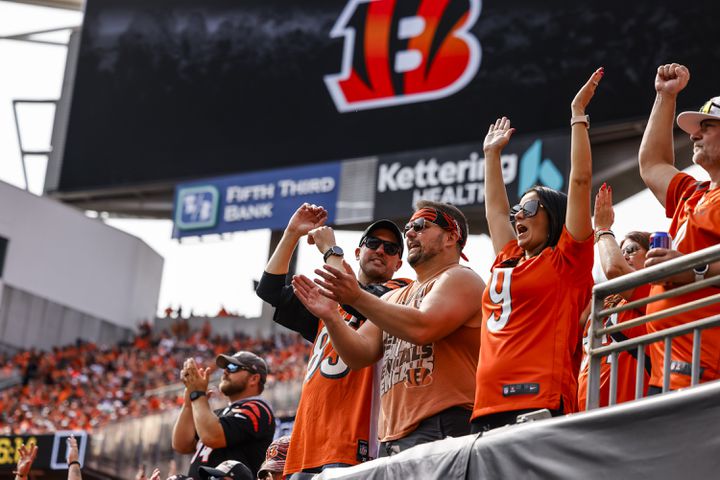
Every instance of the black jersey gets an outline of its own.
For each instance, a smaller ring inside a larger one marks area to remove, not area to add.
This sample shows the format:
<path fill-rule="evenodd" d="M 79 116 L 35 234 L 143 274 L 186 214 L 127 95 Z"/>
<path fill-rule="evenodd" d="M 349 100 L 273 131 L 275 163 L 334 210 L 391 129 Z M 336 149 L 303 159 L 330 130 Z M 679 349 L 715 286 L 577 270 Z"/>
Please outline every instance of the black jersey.
<path fill-rule="evenodd" d="M 198 472 L 199 467 L 207 466 L 214 467 L 226 460 L 236 460 L 245 464 L 255 476 L 265 458 L 266 451 L 273 439 L 275 430 L 275 417 L 269 405 L 259 397 L 249 397 L 235 402 L 214 412 L 218 416 L 226 438 L 226 447 L 215 449 L 208 447 L 198 440 L 195 453 L 191 461 L 189 476 L 196 479 L 200 478 Z"/>

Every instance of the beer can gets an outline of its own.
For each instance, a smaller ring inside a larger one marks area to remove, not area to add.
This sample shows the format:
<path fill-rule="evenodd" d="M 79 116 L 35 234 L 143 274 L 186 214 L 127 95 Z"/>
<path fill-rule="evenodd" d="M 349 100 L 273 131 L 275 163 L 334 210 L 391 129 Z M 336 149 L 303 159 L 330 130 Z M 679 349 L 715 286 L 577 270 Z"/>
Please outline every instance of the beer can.
<path fill-rule="evenodd" d="M 666 232 L 655 232 L 650 235 L 650 248 L 663 248 L 668 249 L 672 248 L 672 239 L 670 235 Z"/>

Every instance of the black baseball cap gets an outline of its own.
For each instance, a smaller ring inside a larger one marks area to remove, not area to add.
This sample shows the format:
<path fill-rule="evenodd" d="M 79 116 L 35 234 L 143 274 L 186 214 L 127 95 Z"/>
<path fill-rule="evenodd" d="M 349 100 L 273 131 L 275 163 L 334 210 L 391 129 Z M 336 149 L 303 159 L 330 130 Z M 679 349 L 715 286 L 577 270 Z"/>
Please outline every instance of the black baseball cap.
<path fill-rule="evenodd" d="M 216 365 L 221 368 L 226 368 L 228 364 L 233 364 L 242 367 L 252 373 L 260 374 L 261 378 L 261 382 L 264 386 L 268 372 L 268 367 L 266 363 L 262 358 L 251 352 L 247 351 L 240 351 L 231 356 L 229 355 L 221 354 L 216 357 Z"/>
<path fill-rule="evenodd" d="M 241 462 L 233 460 L 227 460 L 214 467 L 199 467 L 198 471 L 201 480 L 208 480 L 212 477 L 221 479 L 225 477 L 230 477 L 237 480 L 254 480 L 251 470 Z"/>
<path fill-rule="evenodd" d="M 362 246 L 366 238 L 374 231 L 378 229 L 386 229 L 393 233 L 400 247 L 399 254 L 400 258 L 403 255 L 404 241 L 402 233 L 400 229 L 393 221 L 386 219 L 381 219 L 369 225 L 364 231 L 360 240 L 359 246 Z"/>

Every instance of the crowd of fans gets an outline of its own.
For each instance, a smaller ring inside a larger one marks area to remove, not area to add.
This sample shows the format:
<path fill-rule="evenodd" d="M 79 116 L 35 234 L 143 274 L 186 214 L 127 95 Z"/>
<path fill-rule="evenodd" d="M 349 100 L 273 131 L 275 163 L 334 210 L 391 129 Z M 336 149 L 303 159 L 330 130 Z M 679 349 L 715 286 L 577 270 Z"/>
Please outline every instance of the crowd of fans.
<path fill-rule="evenodd" d="M 199 364 L 212 365 L 217 354 L 244 350 L 253 351 L 266 358 L 270 368 L 268 384 L 301 378 L 308 358 L 308 346 L 300 336 L 295 334 L 278 334 L 269 338 L 253 338 L 238 332 L 231 338 L 212 334 L 210 321 L 200 329 L 190 330 L 186 321 L 180 320 L 173 325 L 172 331 L 154 332 L 149 324 L 143 324 L 133 341 L 103 346 L 79 340 L 74 344 L 55 348 L 49 352 L 32 349 L 21 351 L 12 356 L 0 356 L 0 375 L 7 377 L 17 373 L 22 376 L 22 383 L 0 391 L 0 434 L 38 434 L 60 430 L 91 430 L 121 419 L 138 417 L 178 407 L 182 404 L 182 389 L 166 388 L 179 382 L 179 372 L 184 360 L 193 356 Z"/>

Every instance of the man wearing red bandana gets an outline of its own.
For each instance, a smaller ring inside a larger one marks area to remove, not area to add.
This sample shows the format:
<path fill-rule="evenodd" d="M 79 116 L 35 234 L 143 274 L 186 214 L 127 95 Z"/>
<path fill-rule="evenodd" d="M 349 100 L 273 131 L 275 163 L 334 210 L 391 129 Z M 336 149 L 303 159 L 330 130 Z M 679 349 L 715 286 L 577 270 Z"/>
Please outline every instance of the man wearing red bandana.
<path fill-rule="evenodd" d="M 413 446 L 451 436 L 455 437 L 470 434 L 469 420 L 473 404 L 481 322 L 481 292 L 486 288 L 481 278 L 469 268 L 459 265 L 459 258 L 467 259 L 462 252 L 467 239 L 467 221 L 460 210 L 449 204 L 421 201 L 404 230 L 408 262 L 417 273 L 417 280 L 406 286 L 389 292 L 380 299 L 361 290 L 350 267 L 346 263 L 341 271 L 328 265 L 315 272 L 321 277 L 316 284 L 305 276 L 296 276 L 293 281 L 296 294 L 311 312 L 323 320 L 336 350 L 347 365 L 355 370 L 383 359 L 380 390 L 382 414 L 379 429 L 381 443 L 380 456 L 392 455 Z M 337 303 L 352 306 L 370 320 L 357 330 L 349 329 L 337 314 Z"/>

